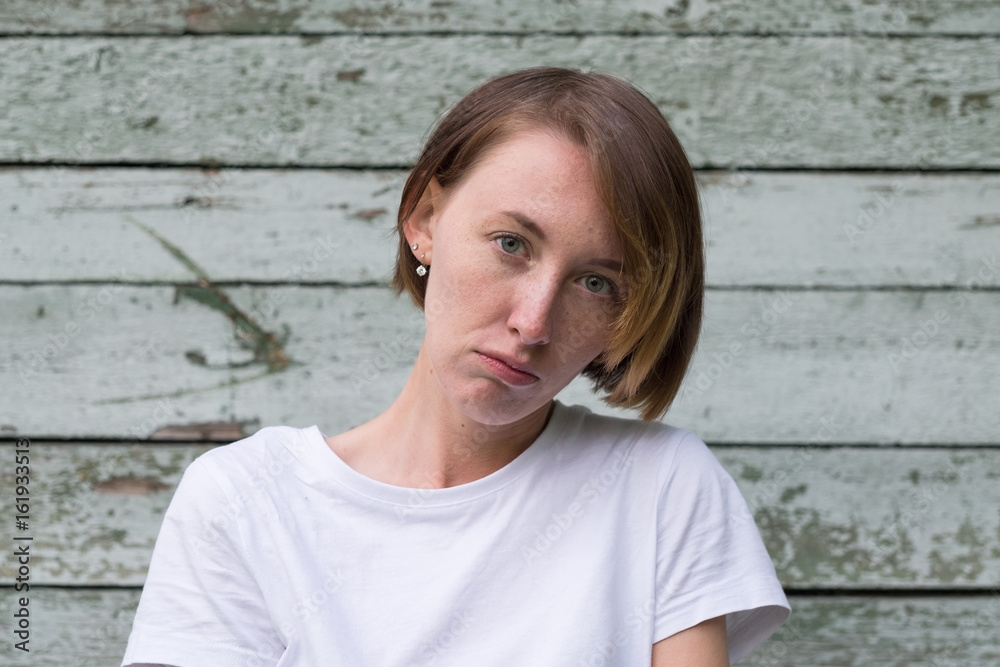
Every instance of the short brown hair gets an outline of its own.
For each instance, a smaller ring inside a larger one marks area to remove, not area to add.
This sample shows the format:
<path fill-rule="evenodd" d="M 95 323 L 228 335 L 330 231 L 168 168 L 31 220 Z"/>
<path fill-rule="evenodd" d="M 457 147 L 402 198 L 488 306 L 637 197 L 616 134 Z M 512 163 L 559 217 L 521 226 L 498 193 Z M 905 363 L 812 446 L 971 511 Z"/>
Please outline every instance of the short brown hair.
<path fill-rule="evenodd" d="M 423 308 L 425 282 L 416 275 L 417 262 L 404 235 L 404 223 L 415 212 L 433 177 L 446 192 L 458 185 L 490 149 L 519 130 L 541 127 L 558 131 L 584 148 L 589 155 L 599 193 L 616 229 L 623 251 L 623 269 L 628 281 L 628 296 L 613 324 L 607 349 L 583 371 L 605 395 L 602 400 L 613 406 L 639 409 L 643 420 L 653 420 L 664 414 L 675 398 L 696 346 L 702 321 L 704 282 L 704 255 L 698 194 L 693 171 L 682 147 L 659 109 L 637 88 L 610 75 L 552 67 L 538 67 L 505 74 L 485 82 L 463 98 L 443 118 L 431 134 L 404 187 L 397 222 L 399 248 L 392 284 L 397 293 L 407 291 L 418 307 Z"/>

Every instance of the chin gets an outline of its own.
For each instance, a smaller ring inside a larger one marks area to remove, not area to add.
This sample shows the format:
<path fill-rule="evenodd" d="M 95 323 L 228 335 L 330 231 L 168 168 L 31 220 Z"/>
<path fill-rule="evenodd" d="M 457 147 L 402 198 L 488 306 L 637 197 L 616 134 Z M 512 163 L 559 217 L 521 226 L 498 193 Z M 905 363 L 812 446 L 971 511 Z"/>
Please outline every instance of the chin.
<path fill-rule="evenodd" d="M 503 384 L 490 380 L 482 380 L 488 385 L 474 389 L 461 398 L 453 397 L 453 401 L 463 414 L 475 422 L 489 426 L 502 426 L 513 423 L 530 415 L 541 408 L 547 407 L 552 398 L 551 396 L 541 396 L 533 392 L 531 396 L 518 396 L 517 392 Z"/>

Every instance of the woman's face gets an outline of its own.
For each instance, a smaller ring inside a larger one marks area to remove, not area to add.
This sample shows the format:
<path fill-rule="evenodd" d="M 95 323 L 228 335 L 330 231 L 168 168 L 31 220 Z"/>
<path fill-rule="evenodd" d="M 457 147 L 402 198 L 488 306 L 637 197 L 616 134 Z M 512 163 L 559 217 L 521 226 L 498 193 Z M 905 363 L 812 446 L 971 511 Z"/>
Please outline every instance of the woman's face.
<path fill-rule="evenodd" d="M 546 130 L 525 130 L 490 150 L 473 170 L 432 209 L 410 219 L 407 239 L 420 245 L 414 253 L 430 266 L 425 299 L 426 335 L 421 353 L 432 369 L 432 383 L 468 417 L 484 424 L 509 424 L 541 409 L 606 348 L 609 327 L 626 289 L 620 276 L 621 250 L 614 228 L 600 199 L 586 151 L 568 140 Z M 435 180 L 430 192 L 442 193 Z"/>

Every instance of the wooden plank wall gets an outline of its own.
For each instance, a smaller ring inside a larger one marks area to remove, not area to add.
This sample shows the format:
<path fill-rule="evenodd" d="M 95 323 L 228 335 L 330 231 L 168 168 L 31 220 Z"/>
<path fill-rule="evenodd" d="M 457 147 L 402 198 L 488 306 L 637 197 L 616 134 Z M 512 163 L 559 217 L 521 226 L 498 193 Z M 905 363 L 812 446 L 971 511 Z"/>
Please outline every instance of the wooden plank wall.
<path fill-rule="evenodd" d="M 340 431 L 375 415 L 397 392 L 420 342 L 421 317 L 385 288 L 392 246 L 386 239 L 405 172 L 431 122 L 476 82 L 507 70 L 540 63 L 601 68 L 638 82 L 667 114 L 699 169 L 707 215 L 710 291 L 704 337 L 683 393 L 667 419 L 704 437 L 742 487 L 790 596 L 794 616 L 746 665 L 1000 665 L 1000 6 L 995 1 L 623 0 L 444 2 L 433 0 L 208 0 L 38 2 L 9 0 L 0 7 L 0 444 L 4 546 L 13 538 L 13 451 L 19 438 L 31 439 L 32 633 L 30 656 L 12 649 L 14 558 L 3 546 L 0 663 L 15 665 L 118 665 L 163 511 L 185 466 L 201 452 L 277 422 Z M 583 384 L 573 384 L 563 397 L 602 409 Z"/>

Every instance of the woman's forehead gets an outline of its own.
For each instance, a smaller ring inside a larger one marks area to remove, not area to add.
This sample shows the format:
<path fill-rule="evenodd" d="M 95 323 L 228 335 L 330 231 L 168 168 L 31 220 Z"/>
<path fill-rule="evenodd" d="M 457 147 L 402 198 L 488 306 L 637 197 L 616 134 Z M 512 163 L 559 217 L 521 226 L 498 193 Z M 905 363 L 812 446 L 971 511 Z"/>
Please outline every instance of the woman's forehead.
<path fill-rule="evenodd" d="M 591 206 L 603 213 L 603 206 L 589 157 L 584 149 L 568 139 L 546 130 L 524 130 L 513 135 L 494 147 L 483 157 L 465 180 L 481 193 L 488 193 L 496 198 L 517 200 L 522 207 L 559 205 L 576 209 Z"/>
<path fill-rule="evenodd" d="M 611 255 L 620 255 L 617 233 L 598 190 L 588 155 L 579 145 L 551 131 L 537 130 L 519 132 L 494 148 L 447 198 L 463 209 L 461 213 L 483 223 L 500 222 L 509 223 L 513 229 L 544 241 L 569 235 L 581 242 L 600 245 Z"/>

